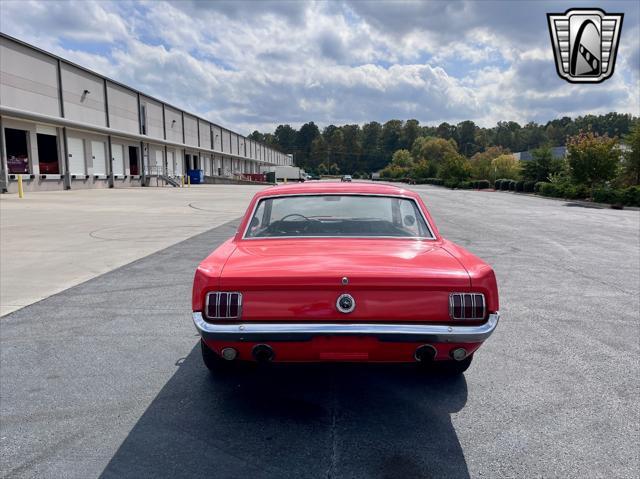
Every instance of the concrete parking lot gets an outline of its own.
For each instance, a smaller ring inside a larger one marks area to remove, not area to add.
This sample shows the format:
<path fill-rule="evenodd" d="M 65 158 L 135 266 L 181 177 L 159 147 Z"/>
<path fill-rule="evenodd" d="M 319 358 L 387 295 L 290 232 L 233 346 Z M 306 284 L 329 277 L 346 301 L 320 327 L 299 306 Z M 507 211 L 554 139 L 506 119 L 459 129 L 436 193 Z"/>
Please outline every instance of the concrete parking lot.
<path fill-rule="evenodd" d="M 247 197 L 264 187 L 240 185 L 194 185 L 188 188 L 137 188 L 106 190 L 80 190 L 28 193 L 22 200 L 15 195 L 0 195 L 0 263 L 0 316 L 44 298 L 84 281 L 238 217 L 245 211 Z"/>
<path fill-rule="evenodd" d="M 579 207 L 571 203 L 506 193 L 452 190 L 418 185 L 443 235 L 469 248 L 494 266 L 500 284 L 502 321 L 497 331 L 478 353 L 466 376 L 453 380 L 427 375 L 411 367 L 352 365 L 274 367 L 232 376 L 212 378 L 201 363 L 196 333 L 190 319 L 190 286 L 195 265 L 235 230 L 233 221 L 203 232 L 5 316 L 0 321 L 0 474 L 4 477 L 267 477 L 271 478 L 412 477 L 637 477 L 640 470 L 640 363 L 640 212 Z M 250 194 L 238 191 L 233 208 L 242 212 Z"/>

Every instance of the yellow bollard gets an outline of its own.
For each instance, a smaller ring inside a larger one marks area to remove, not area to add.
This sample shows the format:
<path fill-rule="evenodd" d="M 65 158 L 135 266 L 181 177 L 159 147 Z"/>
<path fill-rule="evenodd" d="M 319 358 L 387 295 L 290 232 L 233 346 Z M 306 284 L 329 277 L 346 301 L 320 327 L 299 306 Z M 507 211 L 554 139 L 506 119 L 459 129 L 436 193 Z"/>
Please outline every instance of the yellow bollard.
<path fill-rule="evenodd" d="M 187 186 L 190 187 L 190 177 L 191 176 L 187 175 Z"/>
<path fill-rule="evenodd" d="M 184 175 L 181 175 L 181 187 L 184 187 Z"/>
<path fill-rule="evenodd" d="M 23 184 L 22 175 L 18 175 L 18 192 L 19 198 L 23 198 L 24 197 Z"/>

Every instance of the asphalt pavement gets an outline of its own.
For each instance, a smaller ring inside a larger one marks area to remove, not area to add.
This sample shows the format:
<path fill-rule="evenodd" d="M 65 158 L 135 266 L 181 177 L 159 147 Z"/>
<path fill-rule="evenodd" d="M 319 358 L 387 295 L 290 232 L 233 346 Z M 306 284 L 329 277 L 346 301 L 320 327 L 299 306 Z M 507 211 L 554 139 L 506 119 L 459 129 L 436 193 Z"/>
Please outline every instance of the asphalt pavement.
<path fill-rule="evenodd" d="M 190 289 L 196 263 L 234 232 L 235 223 L 227 223 L 0 318 L 0 473 L 1 477 L 104 478 L 136 477 L 309 478 L 636 477 L 640 474 L 640 300 L 640 212 L 593 208 L 505 192 L 456 191 L 417 185 L 442 233 L 493 264 L 499 281 L 502 319 L 496 332 L 477 354 L 465 376 L 453 380 L 430 375 L 412 367 L 356 365 L 280 366 L 213 378 L 201 363 L 197 336 L 190 320 Z"/>

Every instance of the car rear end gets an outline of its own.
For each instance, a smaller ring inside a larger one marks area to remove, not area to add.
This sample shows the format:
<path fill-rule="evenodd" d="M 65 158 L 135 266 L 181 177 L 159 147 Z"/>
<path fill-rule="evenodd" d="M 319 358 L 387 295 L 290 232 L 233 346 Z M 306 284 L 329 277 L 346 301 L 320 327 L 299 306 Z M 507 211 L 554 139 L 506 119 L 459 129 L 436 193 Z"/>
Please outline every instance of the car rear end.
<path fill-rule="evenodd" d="M 205 260 L 196 273 L 193 294 L 193 319 L 206 347 L 224 361 L 297 362 L 338 361 L 361 362 L 468 362 L 475 351 L 493 333 L 499 321 L 497 288 L 493 270 L 480 260 L 438 237 L 434 227 L 431 239 L 365 238 L 236 238 L 234 250 L 226 256 L 223 268 L 214 268 Z"/>

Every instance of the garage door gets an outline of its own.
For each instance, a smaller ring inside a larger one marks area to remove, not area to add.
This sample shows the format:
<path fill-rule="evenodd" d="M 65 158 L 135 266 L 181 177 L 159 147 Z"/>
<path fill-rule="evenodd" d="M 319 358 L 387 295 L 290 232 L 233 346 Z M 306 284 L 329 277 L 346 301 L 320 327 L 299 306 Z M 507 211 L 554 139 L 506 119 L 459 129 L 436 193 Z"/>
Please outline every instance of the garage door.
<path fill-rule="evenodd" d="M 162 151 L 156 149 L 155 154 L 155 170 L 151 173 L 158 174 L 163 174 L 163 158 Z"/>
<path fill-rule="evenodd" d="M 106 175 L 107 173 L 106 164 L 105 143 L 98 141 L 92 141 L 91 143 L 93 162 L 93 175 Z"/>
<path fill-rule="evenodd" d="M 69 162 L 69 172 L 73 175 L 86 175 L 85 163 L 84 140 L 72 137 L 68 137 L 67 141 Z"/>
<path fill-rule="evenodd" d="M 167 154 L 167 174 L 168 176 L 172 176 L 174 175 L 175 167 L 175 155 L 174 151 L 168 149 Z"/>
<path fill-rule="evenodd" d="M 119 144 L 112 144 L 112 153 L 113 161 L 112 165 L 113 171 L 113 175 L 118 176 L 124 176 L 124 162 L 123 145 Z"/>
<path fill-rule="evenodd" d="M 176 152 L 175 165 L 175 173 L 177 176 L 181 176 L 184 174 L 183 167 L 183 157 L 182 150 L 177 150 Z"/>

